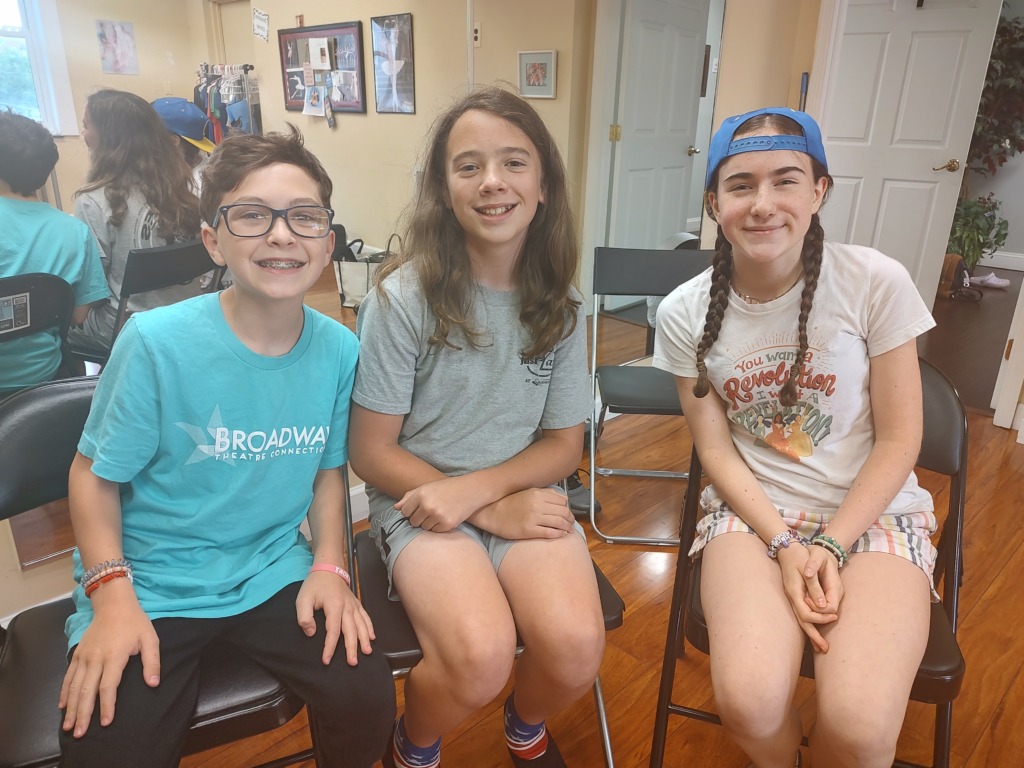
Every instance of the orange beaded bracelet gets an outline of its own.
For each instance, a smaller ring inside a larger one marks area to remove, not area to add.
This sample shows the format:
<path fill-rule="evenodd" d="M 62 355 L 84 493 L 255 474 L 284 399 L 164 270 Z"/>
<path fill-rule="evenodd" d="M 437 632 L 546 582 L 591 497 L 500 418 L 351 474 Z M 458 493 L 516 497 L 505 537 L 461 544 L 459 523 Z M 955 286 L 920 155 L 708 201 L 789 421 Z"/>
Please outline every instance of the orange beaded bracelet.
<path fill-rule="evenodd" d="M 130 573 L 126 570 L 115 570 L 94 581 L 86 588 L 84 593 L 87 598 L 91 598 L 91 595 L 103 584 L 118 578 L 130 578 Z"/>

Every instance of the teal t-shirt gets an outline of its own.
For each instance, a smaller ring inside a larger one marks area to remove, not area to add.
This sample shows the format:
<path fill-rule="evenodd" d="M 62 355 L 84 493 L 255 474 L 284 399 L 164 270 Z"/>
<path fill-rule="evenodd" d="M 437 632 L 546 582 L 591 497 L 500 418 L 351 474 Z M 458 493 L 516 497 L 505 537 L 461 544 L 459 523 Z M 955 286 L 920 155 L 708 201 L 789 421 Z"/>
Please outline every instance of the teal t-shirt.
<path fill-rule="evenodd" d="M 93 473 L 121 485 L 123 555 L 134 565 L 135 591 L 149 618 L 233 616 L 263 603 L 285 586 L 305 578 L 312 561 L 310 546 L 298 529 L 312 502 L 314 477 L 319 470 L 340 467 L 347 459 L 347 430 L 358 343 L 348 328 L 304 306 L 303 332 L 293 349 L 282 357 L 265 357 L 251 351 L 236 338 L 225 320 L 217 293 L 134 315 L 125 327 L 102 374 L 78 450 L 93 461 Z M 92 618 L 91 605 L 79 585 L 73 593 L 77 611 L 66 622 L 69 647 L 76 645 Z M 77 549 L 74 555 L 75 578 L 81 579 L 82 567 Z"/>
<path fill-rule="evenodd" d="M 31 273 L 44 273 L 59 276 L 72 286 L 77 307 L 105 299 L 110 295 L 96 240 L 86 224 L 42 202 L 0 197 L 0 278 Z M 56 374 L 61 360 L 60 340 L 54 331 L 44 331 L 0 344 L 0 395 L 49 380 Z"/>

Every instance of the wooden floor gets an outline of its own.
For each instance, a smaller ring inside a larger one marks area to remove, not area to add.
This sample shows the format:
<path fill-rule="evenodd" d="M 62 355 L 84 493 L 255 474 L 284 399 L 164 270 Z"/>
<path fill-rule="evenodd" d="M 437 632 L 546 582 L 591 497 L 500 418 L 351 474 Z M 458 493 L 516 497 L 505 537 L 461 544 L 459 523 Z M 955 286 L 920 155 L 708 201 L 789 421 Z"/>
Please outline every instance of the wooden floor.
<path fill-rule="evenodd" d="M 1024 752 L 1024 634 L 1019 628 L 1024 612 L 1024 528 L 1019 517 L 1024 497 L 1024 445 L 1015 444 L 1013 433 L 993 427 L 989 418 L 975 412 L 970 415 L 970 473 L 967 499 L 965 565 L 959 638 L 968 666 L 966 680 L 954 710 L 953 767 L 998 768 L 1021 765 Z M 602 678 L 616 762 L 620 768 L 647 766 L 676 552 L 602 543 L 591 537 L 591 554 L 627 603 L 625 625 L 609 634 Z M 670 536 L 676 526 L 684 488 L 682 481 L 601 478 L 597 494 L 604 507 L 603 526 L 613 533 Z M 625 416 L 608 422 L 599 450 L 602 462 L 682 469 L 691 445 L 683 419 Z M 503 744 L 500 710 L 501 696 L 445 739 L 441 764 L 453 768 L 486 768 L 511 765 Z M 676 718 L 671 725 L 666 766 L 694 768 L 741 768 L 749 762 L 717 726 Z M 240 768 L 309 747 L 305 716 L 301 715 L 270 734 L 188 757 L 181 764 L 187 768 Z M 570 768 L 597 768 L 602 762 L 592 699 L 588 696 L 549 722 Z M 933 708 L 911 703 L 897 752 L 901 758 L 929 762 Z M 713 707 L 706 658 L 691 649 L 680 663 L 676 700 Z M 636 325 L 601 321 L 611 331 L 599 347 L 603 362 L 615 363 L 636 357 L 644 342 L 644 330 Z M 328 274 L 307 299 L 312 306 L 350 324 L 352 313 L 340 314 L 336 292 Z M 813 682 L 802 681 L 799 694 L 806 723 L 813 713 Z M 923 477 L 926 488 L 939 488 L 934 477 Z"/>
<path fill-rule="evenodd" d="M 959 639 L 968 664 L 967 678 L 954 710 L 953 767 L 998 768 L 1021 765 L 1024 752 L 1024 634 L 1017 628 L 1024 615 L 1024 532 L 1018 516 L 1024 499 L 1024 445 L 1015 444 L 1013 433 L 993 427 L 989 418 L 976 412 L 970 415 L 970 470 L 966 519 L 965 576 L 962 593 Z M 624 627 L 609 633 L 602 678 L 616 762 L 620 768 L 647 766 L 675 559 L 674 551 L 604 544 L 591 537 L 591 554 L 625 600 L 627 609 Z M 676 527 L 684 489 L 682 481 L 601 478 L 597 494 L 604 507 L 603 525 L 611 534 L 670 535 Z M 608 423 L 599 451 L 601 461 L 680 469 L 691 447 L 684 420 L 660 417 L 621 417 Z M 501 696 L 445 739 L 441 764 L 453 768 L 486 768 L 511 765 L 503 745 L 500 711 Z M 677 718 L 671 723 L 666 766 L 694 768 L 741 768 L 749 762 L 717 726 Z M 185 759 L 186 768 L 241 767 L 299 750 L 309 744 L 303 714 L 271 734 Z M 588 696 L 549 723 L 570 768 L 594 768 L 603 765 L 592 698 Z M 934 708 L 911 703 L 899 745 L 900 758 L 929 762 Z M 680 663 L 676 700 L 713 707 L 706 658 L 692 649 Z M 644 330 L 632 324 L 601 320 L 610 332 L 599 347 L 602 362 L 613 363 L 635 358 L 644 345 Z M 309 297 L 309 304 L 351 324 L 352 313 L 340 314 L 333 285 L 325 279 Z M 802 681 L 799 693 L 806 722 L 813 716 L 813 682 Z M 923 484 L 936 491 L 941 484 L 934 477 L 923 477 Z"/>

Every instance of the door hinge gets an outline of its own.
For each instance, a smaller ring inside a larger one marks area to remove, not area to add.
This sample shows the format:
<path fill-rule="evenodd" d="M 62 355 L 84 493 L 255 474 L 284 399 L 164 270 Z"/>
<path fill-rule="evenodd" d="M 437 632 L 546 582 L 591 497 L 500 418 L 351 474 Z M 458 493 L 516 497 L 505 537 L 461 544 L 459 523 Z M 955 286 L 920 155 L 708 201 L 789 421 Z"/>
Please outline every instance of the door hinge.
<path fill-rule="evenodd" d="M 1008 340 L 1006 348 L 1004 354 L 1004 359 L 1008 361 L 1011 355 L 1013 343 L 1014 340 L 1012 338 Z"/>
<path fill-rule="evenodd" d="M 609 132 L 609 141 L 614 142 L 621 141 L 622 135 L 622 129 L 621 125 L 615 124 L 611 124 Z"/>

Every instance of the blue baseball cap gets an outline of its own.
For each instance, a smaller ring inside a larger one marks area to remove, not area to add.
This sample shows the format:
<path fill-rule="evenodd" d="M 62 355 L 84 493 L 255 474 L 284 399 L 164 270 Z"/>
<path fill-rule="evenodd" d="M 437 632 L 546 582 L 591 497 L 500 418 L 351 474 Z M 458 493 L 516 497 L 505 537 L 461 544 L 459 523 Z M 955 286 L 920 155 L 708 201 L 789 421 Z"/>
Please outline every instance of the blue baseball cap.
<path fill-rule="evenodd" d="M 727 157 L 752 151 L 791 150 L 805 153 L 822 164 L 827 170 L 827 163 L 819 126 L 808 114 L 788 108 L 768 107 L 727 118 L 712 138 L 710 143 L 705 184 L 705 191 L 709 190 L 712 177 L 719 166 Z M 803 135 L 748 136 L 737 140 L 732 139 L 738 128 L 751 118 L 767 114 L 775 114 L 787 117 L 795 121 L 802 129 Z"/>
<path fill-rule="evenodd" d="M 204 113 L 193 103 L 183 98 L 177 97 L 159 98 L 152 102 L 152 106 L 163 122 L 168 131 L 181 137 L 204 152 L 211 153 L 216 147 L 209 135 L 211 128 L 210 121 Z"/>

